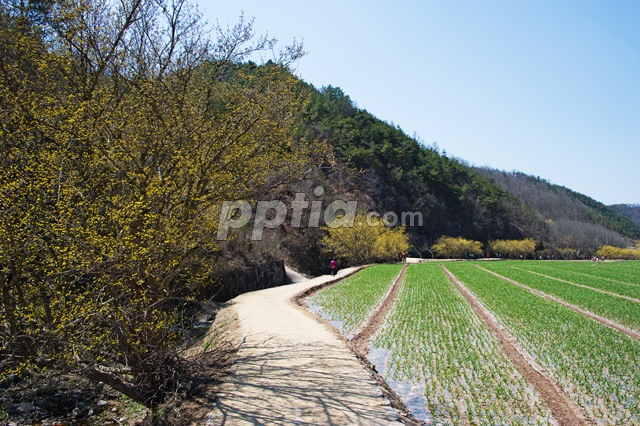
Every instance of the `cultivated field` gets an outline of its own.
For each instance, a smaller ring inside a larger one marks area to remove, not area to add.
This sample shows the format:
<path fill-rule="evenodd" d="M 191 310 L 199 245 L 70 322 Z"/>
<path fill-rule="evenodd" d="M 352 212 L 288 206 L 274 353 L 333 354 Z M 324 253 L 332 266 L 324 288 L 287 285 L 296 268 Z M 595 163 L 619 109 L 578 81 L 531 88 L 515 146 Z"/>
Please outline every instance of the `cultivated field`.
<path fill-rule="evenodd" d="M 419 418 L 434 424 L 512 425 L 581 424 L 640 424 L 640 300 L 640 262 L 610 263 L 521 261 L 517 262 L 448 262 L 442 267 L 430 264 L 409 266 L 393 306 L 371 341 L 372 354 L 386 380 L 400 395 L 407 394 L 406 389 L 413 389 L 408 405 Z M 385 265 L 387 269 L 369 268 L 351 278 L 351 284 L 336 285 L 317 294 L 313 300 L 322 302 L 323 315 L 348 326 L 343 331 L 352 333 L 360 328 L 382 298 L 400 269 Z M 555 388 L 562 398 L 549 395 L 548 388 Z M 457 285 L 445 274 L 446 269 L 456 277 Z M 415 389 L 422 395 L 416 399 Z"/>
<path fill-rule="evenodd" d="M 402 269 L 402 265 L 377 265 L 368 268 L 318 293 L 308 301 L 312 310 L 320 309 L 320 313 L 331 320 L 334 325 L 347 335 L 351 335 L 360 329 L 364 322 L 380 303 L 389 290 L 391 285 Z"/>

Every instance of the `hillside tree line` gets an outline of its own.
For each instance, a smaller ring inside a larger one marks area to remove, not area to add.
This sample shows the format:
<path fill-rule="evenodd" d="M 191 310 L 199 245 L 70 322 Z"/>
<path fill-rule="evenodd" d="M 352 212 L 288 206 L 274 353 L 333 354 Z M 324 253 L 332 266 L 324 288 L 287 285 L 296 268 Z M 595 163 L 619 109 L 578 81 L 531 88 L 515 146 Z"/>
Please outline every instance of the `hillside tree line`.
<path fill-rule="evenodd" d="M 310 140 L 306 144 L 294 142 L 295 113 L 307 103 L 308 92 L 289 71 L 289 65 L 304 53 L 297 43 L 274 54 L 274 40 L 253 35 L 252 22 L 241 19 L 233 28 L 206 27 L 194 6 L 186 1 L 125 0 L 117 2 L 34 1 L 2 0 L 0 12 L 0 298 L 0 381 L 9 381 L 46 371 L 68 372 L 104 382 L 150 408 L 158 405 L 176 385 L 183 361 L 177 352 L 184 304 L 207 279 L 210 254 L 215 252 L 216 206 L 223 200 L 250 198 L 280 184 L 304 178 L 324 148 Z M 260 52 L 272 54 L 272 60 L 260 66 L 248 64 L 247 59 Z"/>

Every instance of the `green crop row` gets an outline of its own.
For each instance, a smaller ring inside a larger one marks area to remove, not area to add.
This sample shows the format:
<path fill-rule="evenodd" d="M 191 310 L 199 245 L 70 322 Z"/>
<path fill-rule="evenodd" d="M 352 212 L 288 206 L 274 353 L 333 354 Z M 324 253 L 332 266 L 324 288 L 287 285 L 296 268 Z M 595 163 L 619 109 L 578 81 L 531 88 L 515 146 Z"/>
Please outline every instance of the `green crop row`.
<path fill-rule="evenodd" d="M 525 270 L 513 268 L 510 264 L 501 262 L 486 262 L 481 266 L 527 286 L 535 289 L 591 312 L 636 330 L 640 330 L 640 303 L 564 282 L 534 274 Z"/>
<path fill-rule="evenodd" d="M 586 275 L 638 286 L 640 286 L 640 261 L 630 261 L 632 262 L 612 263 L 607 262 L 603 263 L 581 262 L 541 262 L 552 268 L 575 272 Z"/>
<path fill-rule="evenodd" d="M 596 424 L 640 424 L 640 343 L 620 333 L 552 301 L 545 299 L 476 267 L 472 264 L 454 263 L 446 265 L 496 316 L 534 358 L 584 410 L 588 418 Z"/>
<path fill-rule="evenodd" d="M 469 304 L 437 265 L 410 265 L 393 307 L 372 342 L 375 347 L 390 349 L 385 375 L 390 382 L 400 381 L 414 383 L 424 387 L 428 411 L 438 423 L 453 424 L 464 423 L 465 416 L 471 424 L 491 425 L 502 424 L 549 424 L 549 412 L 533 389 L 519 373 L 501 349 L 495 337 L 475 314 Z"/>
<path fill-rule="evenodd" d="M 569 269 L 561 268 L 557 268 L 547 264 L 543 264 L 539 262 L 527 262 L 520 264 L 514 262 L 512 265 L 523 269 L 539 273 L 548 276 L 564 280 L 594 288 L 622 295 L 640 300 L 640 285 L 622 282 L 612 278 L 606 278 L 603 276 L 598 277 L 581 272 L 578 268 Z"/>
<path fill-rule="evenodd" d="M 342 332 L 348 334 L 356 332 L 379 305 L 402 269 L 402 265 L 393 264 L 389 265 L 378 265 L 369 267 L 346 279 L 315 294 L 310 300 L 310 304 L 319 307 L 321 315 L 339 324 Z"/>

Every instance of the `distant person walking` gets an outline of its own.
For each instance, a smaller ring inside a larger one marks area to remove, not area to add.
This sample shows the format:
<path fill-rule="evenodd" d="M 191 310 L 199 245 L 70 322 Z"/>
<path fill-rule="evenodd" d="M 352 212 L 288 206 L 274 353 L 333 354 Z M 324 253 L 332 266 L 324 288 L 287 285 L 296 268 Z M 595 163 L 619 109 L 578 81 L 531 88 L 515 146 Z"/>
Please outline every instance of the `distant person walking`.
<path fill-rule="evenodd" d="M 337 263 L 335 260 L 331 260 L 330 264 L 331 270 L 331 275 L 334 276 L 336 275 L 337 271 Z"/>

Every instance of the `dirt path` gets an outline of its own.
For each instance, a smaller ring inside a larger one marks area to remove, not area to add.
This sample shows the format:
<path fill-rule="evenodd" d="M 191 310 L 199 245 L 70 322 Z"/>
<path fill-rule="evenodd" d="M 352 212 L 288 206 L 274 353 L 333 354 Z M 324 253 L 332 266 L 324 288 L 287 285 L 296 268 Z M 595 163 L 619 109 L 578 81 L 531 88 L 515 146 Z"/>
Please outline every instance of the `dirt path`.
<path fill-rule="evenodd" d="M 200 424 L 209 426 L 234 425 L 401 425 L 397 414 L 391 407 L 371 377 L 342 340 L 324 324 L 317 321 L 312 315 L 293 303 L 292 299 L 296 294 L 331 281 L 333 277 L 323 276 L 314 279 L 274 288 L 244 294 L 234 299 L 232 308 L 237 312 L 243 341 L 229 379 L 223 386 L 215 407 Z M 347 276 L 353 269 L 339 271 L 338 278 Z"/>
<path fill-rule="evenodd" d="M 576 426 L 589 424 L 582 410 L 575 401 L 571 400 L 555 381 L 548 374 L 524 349 L 510 333 L 502 326 L 498 322 L 488 309 L 484 307 L 468 289 L 448 271 L 444 265 L 439 265 L 462 294 L 469 302 L 476 313 L 492 332 L 496 335 L 503 350 L 511 359 L 518 370 L 536 390 L 540 395 L 556 420 L 562 426 Z"/>
<path fill-rule="evenodd" d="M 287 276 L 288 284 L 303 282 L 309 280 L 305 276 L 287 266 L 285 266 L 286 276 Z"/>
<path fill-rule="evenodd" d="M 396 278 L 384 299 L 359 332 L 351 340 L 333 327 L 330 328 L 338 338 L 343 341 L 348 348 L 355 354 L 357 358 L 373 378 L 384 395 L 391 404 L 401 416 L 401 422 L 407 426 L 420 426 L 426 423 L 416 418 L 399 395 L 397 394 L 379 373 L 376 368 L 369 360 L 367 356 L 369 349 L 369 340 L 375 333 L 382 324 L 385 316 L 392 306 L 396 296 L 400 289 L 408 265 L 405 265 Z M 306 309 L 308 308 L 306 300 L 316 292 L 327 286 L 326 284 L 310 287 L 310 288 L 296 296 L 296 302 Z M 329 321 L 314 313 L 314 315 L 318 321 L 328 324 Z"/>
<path fill-rule="evenodd" d="M 574 311 L 614 329 L 619 332 L 632 338 L 640 341 L 640 333 L 629 329 L 622 325 L 580 308 L 576 306 L 554 297 L 543 292 L 532 288 L 516 281 L 508 278 L 489 270 L 476 265 L 479 268 L 498 277 L 533 293 L 539 296 L 560 304 Z"/>

